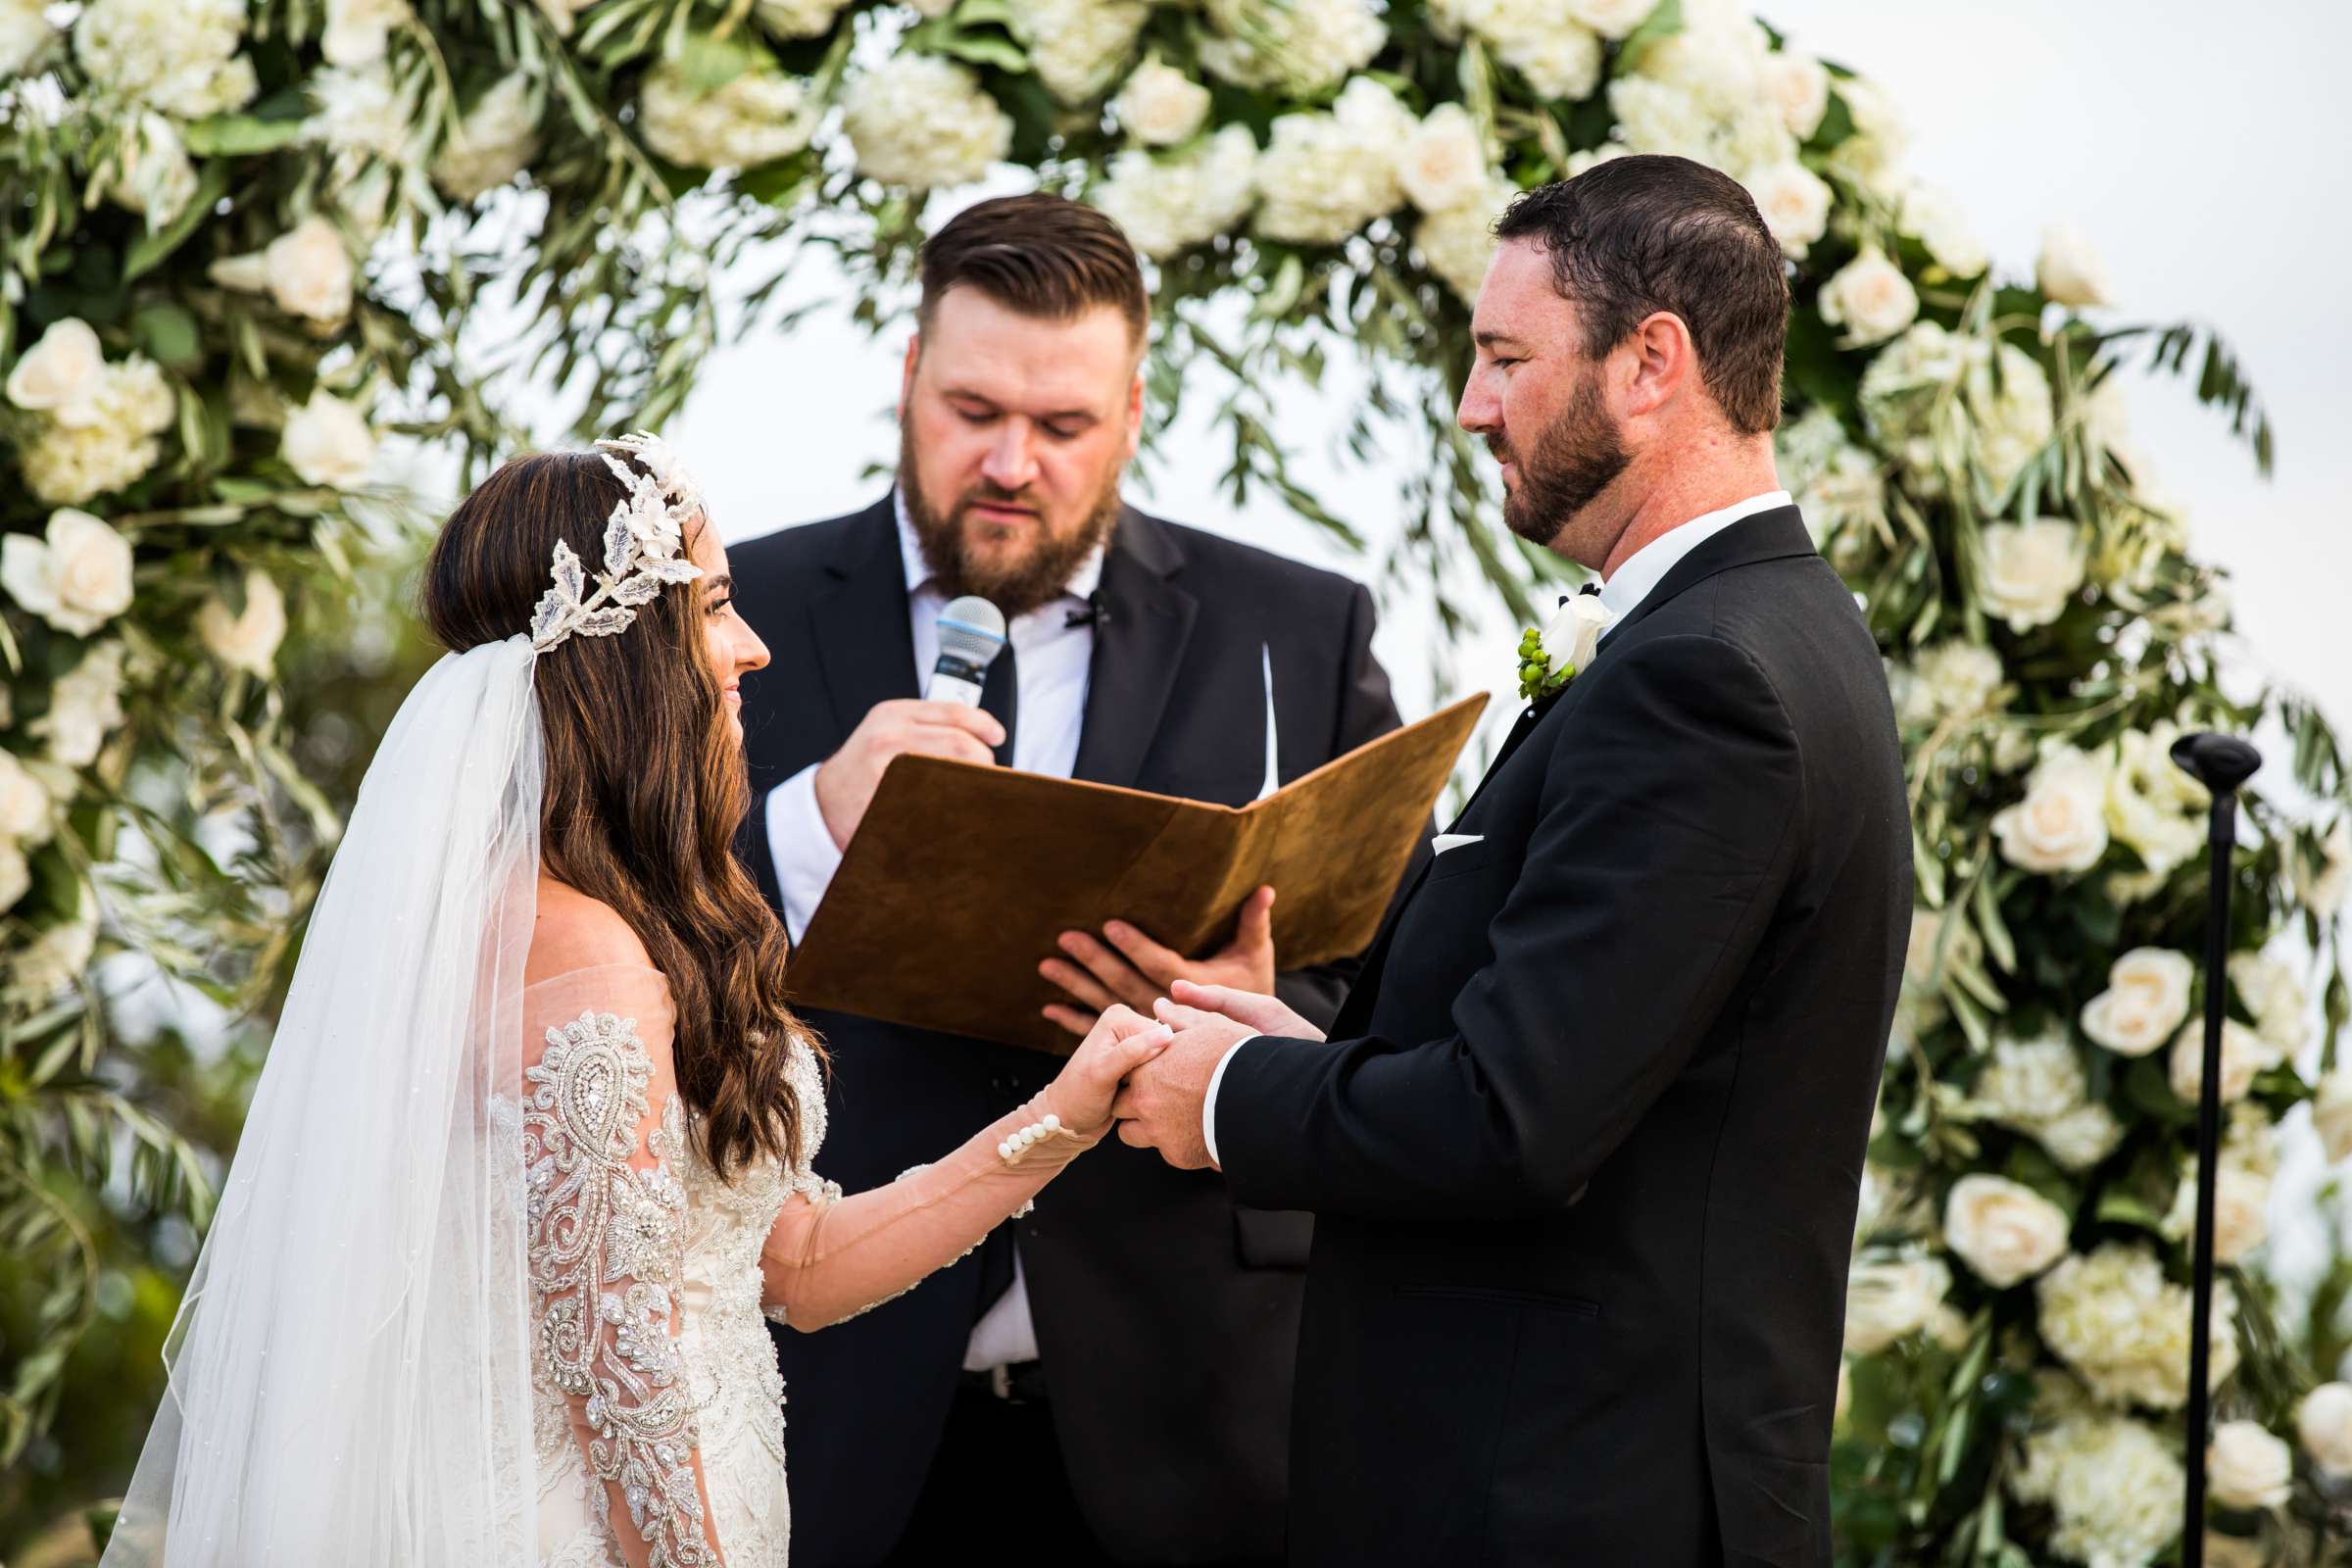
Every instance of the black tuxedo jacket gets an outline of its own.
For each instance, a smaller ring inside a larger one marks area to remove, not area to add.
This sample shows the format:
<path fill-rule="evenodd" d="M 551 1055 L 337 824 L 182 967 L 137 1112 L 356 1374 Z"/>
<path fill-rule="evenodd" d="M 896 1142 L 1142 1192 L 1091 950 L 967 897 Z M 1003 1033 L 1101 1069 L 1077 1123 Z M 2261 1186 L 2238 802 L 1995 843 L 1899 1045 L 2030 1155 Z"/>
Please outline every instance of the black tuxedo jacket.
<path fill-rule="evenodd" d="M 1097 1535 L 1126 1561 L 1167 1564 L 1280 1555 L 1292 1369 L 1310 1221 L 1304 1214 L 1240 1210 L 1214 1172 L 1180 1172 L 1112 1139 L 1077 1161 L 1016 1225 L 1026 1282 L 1069 1481 Z M 1265 774 L 1263 648 L 1272 659 L 1281 778 L 1294 778 L 1397 725 L 1387 677 L 1370 653 L 1370 595 L 1348 580 L 1127 509 L 1108 548 L 1075 777 L 1237 806 L 1256 798 Z M 977 1263 L 970 1258 L 864 1316 L 814 1335 L 777 1334 L 791 1399 L 791 1469 L 796 1499 L 794 1568 L 854 1568 L 879 1560 L 901 1534 L 934 1454 L 980 1300 Z M 895 514 L 888 498 L 861 514 L 769 534 L 731 551 L 737 605 L 773 653 L 771 666 L 746 683 L 745 725 L 755 798 L 836 750 L 874 703 L 919 695 Z M 819 1168 L 852 1191 L 881 1184 L 954 1147 L 1050 1082 L 1058 1061 L 1042 1054 L 820 1011 L 810 1016 L 833 1053 L 830 1126 Z M 1354 964 L 1283 976 L 1278 989 L 1294 1007 L 1320 1022 L 1335 1015 Z M 747 821 L 746 853 L 771 903 L 781 908 L 760 808 Z M 1018 1500 L 1002 1520 L 973 1528 L 1017 1527 Z"/>
<path fill-rule="evenodd" d="M 1437 858 L 1377 944 L 1327 1046 L 1274 1040 L 1245 1046 L 1227 1067 L 1215 1113 L 1224 1175 L 1240 1200 L 1316 1213 L 1294 1423 L 1291 1553 L 1298 1564 L 1826 1565 L 1830 1560 L 1828 1455 L 1857 1187 L 1912 908 L 1909 829 L 1897 738 L 1879 654 L 1845 587 L 1816 553 L 1795 509 L 1748 517 L 1691 551 L 1609 636 L 1562 696 L 1527 714 L 1453 830 L 1485 837 Z"/>

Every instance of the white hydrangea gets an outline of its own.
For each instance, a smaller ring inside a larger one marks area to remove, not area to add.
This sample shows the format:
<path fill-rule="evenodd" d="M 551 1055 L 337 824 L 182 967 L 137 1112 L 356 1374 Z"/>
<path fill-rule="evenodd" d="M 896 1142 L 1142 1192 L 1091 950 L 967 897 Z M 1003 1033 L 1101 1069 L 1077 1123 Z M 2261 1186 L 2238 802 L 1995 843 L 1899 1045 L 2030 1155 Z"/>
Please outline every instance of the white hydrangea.
<path fill-rule="evenodd" d="M 830 30 L 835 19 L 848 0 L 757 0 L 755 14 L 761 25 L 777 38 L 792 39 L 822 36 Z"/>
<path fill-rule="evenodd" d="M 495 84 L 462 120 L 430 166 L 435 184 L 454 200 L 465 202 L 509 182 L 528 165 L 540 146 L 537 131 L 540 107 L 526 75 L 515 72 Z"/>
<path fill-rule="evenodd" d="M 1121 125 L 1136 139 L 1150 146 L 1174 146 L 1192 137 L 1203 125 L 1212 104 L 1208 88 L 1153 57 L 1135 70 L 1109 107 Z"/>
<path fill-rule="evenodd" d="M 25 766 L 12 751 L 0 750 L 0 840 L 12 846 L 46 843 L 54 835 L 53 801 L 49 790 L 35 771 Z"/>
<path fill-rule="evenodd" d="M 2158 1409 L 2179 1409 L 2186 1398 L 2191 1299 L 2187 1288 L 2168 1281 L 2153 1250 L 2138 1247 L 2108 1243 L 2088 1255 L 2065 1258 L 2037 1283 L 2038 1320 L 2043 1340 L 2104 1403 L 2136 1403 Z M 2233 1294 L 2226 1280 L 2216 1286 L 2211 1343 L 2211 1377 L 2217 1387 L 2239 1361 Z"/>
<path fill-rule="evenodd" d="M 2030 1040 L 1997 1038 L 1970 1095 L 1966 1107 L 1971 1115 L 2006 1126 L 2036 1139 L 2063 1167 L 2071 1170 L 2088 1168 L 2114 1150 L 2122 1128 L 2105 1106 L 2088 1101 L 2087 1077 L 2077 1050 L 2062 1034 L 2051 1033 Z"/>
<path fill-rule="evenodd" d="M 2073 1172 L 2087 1169 L 2099 1163 L 2121 1144 L 2125 1132 L 2121 1123 L 2106 1105 L 2092 1101 L 2031 1130 L 2058 1165 Z"/>
<path fill-rule="evenodd" d="M 1837 95 L 1846 103 L 1855 131 L 1838 144 L 1829 157 L 1832 172 L 1882 196 L 1897 197 L 1906 182 L 1902 165 L 1910 138 L 1892 94 L 1872 79 L 1846 76 L 1834 84 Z"/>
<path fill-rule="evenodd" d="M 1826 230 L 1834 194 L 1826 182 L 1792 158 L 1750 172 L 1743 182 L 1766 224 L 1787 257 L 1801 259 Z"/>
<path fill-rule="evenodd" d="M 665 60 L 647 74 L 639 93 L 640 123 L 647 144 L 663 159 L 689 169 L 748 169 L 793 155 L 807 146 L 811 128 L 805 114 L 805 93 L 800 83 L 779 72 L 749 67 L 708 93 L 698 90 L 681 65 Z"/>
<path fill-rule="evenodd" d="M 52 759 L 69 767 L 84 767 L 95 760 L 108 738 L 122 725 L 124 716 L 121 702 L 123 685 L 123 647 L 112 641 L 89 650 L 78 663 L 52 687 L 49 710 L 28 725 L 29 732 L 47 742 Z"/>
<path fill-rule="evenodd" d="M 1249 128 L 1237 124 L 1226 126 L 1198 147 L 1162 160 L 1140 150 L 1123 151 L 1109 161 L 1104 180 L 1091 193 L 1091 200 L 1118 225 L 1141 254 L 1160 261 L 1230 230 L 1246 216 L 1255 199 L 1256 148 Z"/>
<path fill-rule="evenodd" d="M 2010 1474 L 2009 1489 L 2021 1501 L 2049 1505 L 2056 1520 L 2050 1544 L 2060 1555 L 2092 1568 L 2143 1568 L 2178 1538 L 2181 1528 L 2183 1470 L 2173 1445 L 2136 1420 L 2085 1411 L 2073 1412 L 2025 1441 L 2024 1464 Z"/>
<path fill-rule="evenodd" d="M 1577 101 L 1590 96 L 1598 84 L 1603 59 L 1602 38 L 1590 27 L 1562 15 L 1557 0 L 1432 0 L 1430 15 L 1441 31 L 1451 36 L 1471 32 L 1489 44 L 1500 61 L 1520 73 L 1543 98 Z"/>
<path fill-rule="evenodd" d="M 1026 48 L 1031 71 L 1059 101 L 1072 105 L 1088 102 L 1108 87 L 1134 49 L 1151 10 L 1144 0 L 1010 0 L 1011 28 Z"/>
<path fill-rule="evenodd" d="M 1925 650 L 1913 663 L 1913 678 L 1905 693 L 1899 715 L 1907 725 L 1930 726 L 1951 716 L 1970 716 L 1990 710 L 2005 674 L 1999 656 L 1983 645 L 1954 638 Z"/>
<path fill-rule="evenodd" d="M 1206 0 L 1205 11 L 1216 31 L 1200 40 L 1200 61 L 1213 74 L 1243 87 L 1281 87 L 1298 97 L 1318 96 L 1369 64 L 1388 38 L 1372 0 Z"/>
<path fill-rule="evenodd" d="M 937 57 L 905 53 L 852 81 L 844 97 L 845 123 L 860 172 L 885 183 L 922 190 L 977 180 L 1009 150 L 1013 124 L 968 70 Z"/>
<path fill-rule="evenodd" d="M 94 402 L 95 418 L 78 427 L 48 420 L 21 458 L 24 479 L 38 498 L 56 505 L 74 506 L 134 483 L 161 460 L 158 437 L 176 421 L 176 398 L 158 366 L 135 354 L 105 368 Z"/>
<path fill-rule="evenodd" d="M 2321 841 L 2318 864 L 2308 861 L 2297 846 L 2289 855 L 2291 880 L 2301 905 L 2324 921 L 2331 918 L 2342 906 L 2347 891 L 2352 891 L 2352 815 L 2338 819 Z"/>
<path fill-rule="evenodd" d="M 1498 243 L 1494 224 L 1517 191 L 1505 178 L 1494 177 L 1469 202 L 1424 217 L 1414 229 L 1413 240 L 1429 269 L 1465 303 L 1474 305 Z"/>
<path fill-rule="evenodd" d="M 23 72 L 56 35 L 58 29 L 48 21 L 46 0 L 0 0 L 0 78 L 11 77 Z"/>
<path fill-rule="evenodd" d="M 1765 169 L 1796 161 L 1796 140 L 1767 80 L 1768 42 L 1759 29 L 1741 16 L 1708 17 L 1660 41 L 1642 55 L 1634 73 L 1610 81 L 1607 100 L 1619 122 L 1618 133 L 1632 151 L 1685 156 L 1744 179 Z"/>
<path fill-rule="evenodd" d="M 2055 427 L 2049 380 L 2038 362 L 2013 344 L 2001 343 L 1997 355 L 1985 339 L 1953 333 L 1934 321 L 1919 321 L 1880 352 L 1861 377 L 1860 404 L 1871 430 L 1897 459 L 1922 495 L 1942 496 L 1947 472 L 1973 455 L 1995 498 L 2004 497 L 2028 463 L 2048 441 Z"/>
<path fill-rule="evenodd" d="M 2195 855 L 2205 842 L 2205 814 L 2211 803 L 2206 788 L 2173 762 L 2169 752 L 2181 733 L 2178 725 L 2162 720 L 2148 731 L 2127 730 L 2118 739 L 2109 782 L 2107 816 L 2111 837 L 2136 851 L 2151 873 L 2164 876 Z"/>
<path fill-rule="evenodd" d="M 2308 992 L 2291 965 L 2280 959 L 2250 951 L 2233 955 L 2228 961 L 2229 978 L 2255 1020 L 2256 1031 L 2283 1057 L 2298 1052 L 2309 1038 Z"/>
<path fill-rule="evenodd" d="M 1404 199 L 1396 159 L 1418 123 L 1386 86 L 1362 76 L 1348 83 L 1329 113 L 1298 113 L 1282 116 L 1273 122 L 1271 144 L 1257 164 L 1258 188 L 1262 199 L 1256 226 L 1268 238 L 1298 244 L 1337 244 L 1401 205 Z"/>
<path fill-rule="evenodd" d="M 245 0 L 92 0 L 74 25 L 74 45 L 83 69 L 104 87 L 169 114 L 191 120 L 243 107 L 259 89 L 252 63 L 238 54 L 246 24 Z"/>
<path fill-rule="evenodd" d="M 1571 19 L 1608 39 L 1622 40 L 1657 9 L 1658 0 L 1559 0 L 1560 9 Z"/>
<path fill-rule="evenodd" d="M 397 163 L 406 161 L 415 131 L 416 93 L 401 93 L 381 62 L 362 68 L 321 70 L 309 83 L 308 93 L 317 110 L 306 127 L 312 137 L 341 157 L 347 177 L 365 158 L 380 158 Z"/>

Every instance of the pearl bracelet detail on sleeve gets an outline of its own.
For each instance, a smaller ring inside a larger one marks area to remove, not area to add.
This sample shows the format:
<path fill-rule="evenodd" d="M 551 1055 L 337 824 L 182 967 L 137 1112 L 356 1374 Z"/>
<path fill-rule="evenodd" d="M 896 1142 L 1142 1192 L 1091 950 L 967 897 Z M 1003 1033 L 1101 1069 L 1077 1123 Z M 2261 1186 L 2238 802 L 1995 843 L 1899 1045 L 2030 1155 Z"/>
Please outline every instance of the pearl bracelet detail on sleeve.
<path fill-rule="evenodd" d="M 1030 1150 L 1039 1144 L 1059 1137 L 1075 1137 L 1063 1127 L 1057 1114 L 1050 1113 L 1041 1120 L 1031 1123 L 1015 1131 L 998 1146 L 999 1156 L 1008 1165 L 1019 1165 Z"/>

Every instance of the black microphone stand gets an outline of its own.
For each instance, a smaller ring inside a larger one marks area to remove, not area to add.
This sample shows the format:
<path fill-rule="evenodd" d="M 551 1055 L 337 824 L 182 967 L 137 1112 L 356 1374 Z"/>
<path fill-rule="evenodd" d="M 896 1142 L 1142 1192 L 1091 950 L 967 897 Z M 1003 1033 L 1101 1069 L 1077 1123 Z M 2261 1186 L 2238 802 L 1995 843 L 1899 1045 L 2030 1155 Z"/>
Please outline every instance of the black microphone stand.
<path fill-rule="evenodd" d="M 2192 1314 L 2186 1418 L 2186 1473 L 2181 1568 L 2203 1568 L 2210 1413 L 2211 1320 L 2216 1272 L 2215 1227 L 2230 896 L 2237 790 L 2260 767 L 2260 753 L 2243 739 L 2207 732 L 2182 737 L 2170 751 L 2175 763 L 2205 785 L 2211 796 L 2209 839 L 2210 874 L 2205 952 L 2205 1027 L 2197 1121 L 2197 1184 L 2192 1269 Z"/>

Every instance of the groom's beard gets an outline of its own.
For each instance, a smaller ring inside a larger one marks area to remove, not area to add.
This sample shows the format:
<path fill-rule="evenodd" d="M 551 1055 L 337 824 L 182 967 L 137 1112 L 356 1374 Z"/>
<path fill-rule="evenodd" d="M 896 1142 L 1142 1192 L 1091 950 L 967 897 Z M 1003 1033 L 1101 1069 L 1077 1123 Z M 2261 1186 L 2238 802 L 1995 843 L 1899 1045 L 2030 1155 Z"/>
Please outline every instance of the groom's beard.
<path fill-rule="evenodd" d="M 1008 491 L 982 478 L 958 496 L 944 517 L 929 506 L 917 460 L 903 433 L 898 484 L 927 565 L 948 599 L 976 594 L 994 604 L 1008 621 L 1043 607 L 1061 595 L 1080 564 L 1109 537 L 1120 512 L 1119 482 L 1123 465 L 1111 467 L 1080 526 L 1065 537 L 1049 532 L 1046 503 L 1026 491 Z M 1038 537 L 1026 552 L 1008 561 L 986 561 L 969 548 L 970 529 L 997 526 L 973 518 L 970 508 L 981 502 L 1029 506 L 1037 516 Z"/>
<path fill-rule="evenodd" d="M 1583 381 L 1571 402 L 1540 434 L 1519 464 L 1519 486 L 1505 498 L 1504 519 L 1513 532 L 1541 547 L 1551 547 L 1576 516 L 1625 470 L 1631 459 L 1605 410 L 1596 366 Z M 1508 441 L 1490 435 L 1487 443 L 1499 461 L 1512 461 L 1513 453 Z"/>

